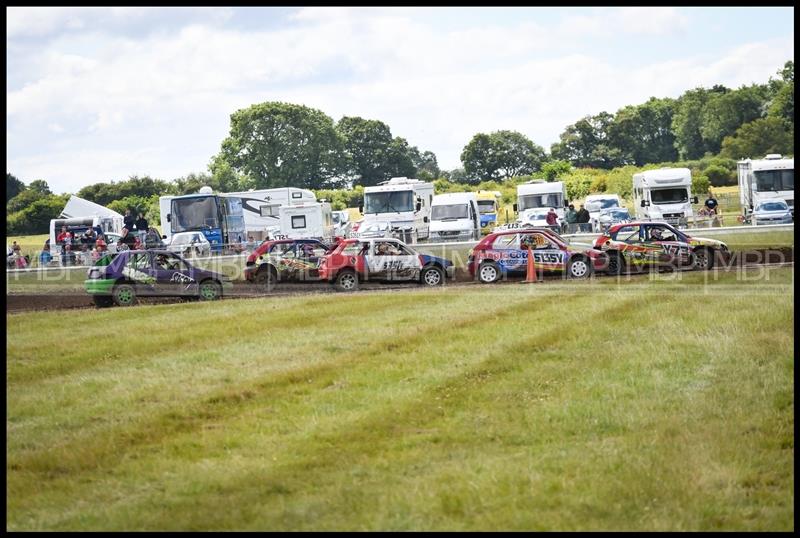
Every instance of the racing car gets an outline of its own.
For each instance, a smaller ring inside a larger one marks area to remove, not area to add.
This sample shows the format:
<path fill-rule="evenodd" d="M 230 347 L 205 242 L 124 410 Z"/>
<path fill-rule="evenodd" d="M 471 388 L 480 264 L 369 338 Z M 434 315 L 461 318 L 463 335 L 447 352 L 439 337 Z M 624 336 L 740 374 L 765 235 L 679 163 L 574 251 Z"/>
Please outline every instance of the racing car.
<path fill-rule="evenodd" d="M 558 272 L 565 274 L 570 278 L 587 278 L 595 271 L 601 271 L 605 269 L 608 260 L 604 253 L 588 245 L 584 248 L 569 244 L 557 233 L 549 228 L 539 227 L 525 227 L 493 232 L 487 236 L 473 248 L 468 257 L 468 269 L 473 278 L 477 278 L 481 283 L 493 283 L 508 276 L 526 274 L 529 247 L 531 251 L 537 271 Z"/>
<path fill-rule="evenodd" d="M 374 280 L 394 282 L 399 281 L 416 281 L 428 286 L 443 285 L 445 278 L 454 278 L 455 266 L 451 261 L 430 255 L 420 254 L 400 240 L 393 238 L 371 238 L 369 239 L 350 239 L 342 241 L 328 254 L 323 258 L 319 268 L 320 279 L 332 282 L 338 291 L 352 291 L 357 289 L 360 281 Z"/>
<path fill-rule="evenodd" d="M 619 274 L 625 270 L 666 267 L 673 269 L 687 268 L 706 270 L 713 268 L 716 260 L 728 261 L 731 254 L 726 244 L 721 241 L 691 236 L 667 223 L 658 221 L 634 221 L 615 225 L 595 240 L 594 247 L 608 254 L 608 274 Z"/>
<path fill-rule="evenodd" d="M 244 274 L 246 280 L 264 287 L 266 291 L 271 291 L 277 283 L 289 281 L 301 282 L 320 281 L 319 267 L 321 259 L 333 248 L 327 244 L 315 239 L 286 239 L 284 240 L 266 240 L 247 258 Z"/>
<path fill-rule="evenodd" d="M 138 297 L 184 296 L 208 300 L 220 299 L 224 290 L 229 290 L 232 286 L 231 279 L 225 275 L 193 266 L 175 253 L 165 250 L 127 250 L 114 254 L 107 254 L 88 269 L 84 287 L 97 306 L 103 307 L 115 304 L 119 306 L 129 306 L 135 304 Z"/>

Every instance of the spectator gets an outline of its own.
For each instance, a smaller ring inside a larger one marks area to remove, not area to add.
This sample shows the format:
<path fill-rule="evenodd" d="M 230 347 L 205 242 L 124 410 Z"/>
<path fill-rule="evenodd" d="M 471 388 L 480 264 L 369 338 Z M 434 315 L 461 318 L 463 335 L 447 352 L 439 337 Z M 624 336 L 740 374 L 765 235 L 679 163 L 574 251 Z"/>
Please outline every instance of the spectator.
<path fill-rule="evenodd" d="M 96 242 L 98 238 L 95 230 L 90 226 L 84 233 L 81 238 L 83 244 L 88 245 L 89 249 L 93 249 Z"/>
<path fill-rule="evenodd" d="M 52 260 L 52 255 L 50 251 L 50 244 L 48 239 L 45 243 L 41 252 L 39 256 L 39 267 L 46 267 Z"/>
<path fill-rule="evenodd" d="M 574 233 L 576 228 L 577 218 L 578 215 L 575 209 L 573 204 L 569 204 L 568 209 L 565 215 L 566 227 L 566 233 Z"/>
<path fill-rule="evenodd" d="M 555 209 L 551 207 L 545 217 L 546 222 L 548 226 L 555 231 L 558 231 L 558 217 Z"/>
<path fill-rule="evenodd" d="M 62 226 L 62 232 L 57 236 L 56 241 L 60 248 L 60 253 L 61 257 L 62 265 L 67 265 L 71 249 L 72 237 L 71 233 L 66 226 Z"/>
<path fill-rule="evenodd" d="M 576 222 L 578 223 L 580 231 L 586 232 L 590 232 L 591 230 L 589 226 L 590 218 L 590 213 L 585 208 L 583 204 L 581 204 L 580 209 L 577 213 L 577 217 Z"/>
<path fill-rule="evenodd" d="M 147 233 L 149 229 L 148 222 L 144 217 L 143 212 L 138 212 L 138 218 L 135 223 L 138 234 L 140 241 L 144 244 L 146 240 Z"/>
<path fill-rule="evenodd" d="M 92 250 L 91 255 L 91 260 L 92 264 L 95 264 L 103 255 L 103 251 L 100 245 L 99 244 Z"/>
<path fill-rule="evenodd" d="M 717 208 L 719 204 L 717 200 L 714 197 L 710 189 L 708 193 L 708 198 L 705 200 L 704 205 L 708 210 L 710 214 L 715 214 L 718 212 Z"/>
<path fill-rule="evenodd" d="M 131 229 L 127 227 L 123 227 L 122 232 L 120 238 L 118 242 L 118 249 L 122 250 L 133 249 L 136 244 L 138 239 L 135 234 Z"/>
<path fill-rule="evenodd" d="M 131 213 L 130 209 L 126 209 L 124 219 L 124 224 L 123 228 L 133 232 L 135 225 L 135 219 Z"/>
<path fill-rule="evenodd" d="M 20 256 L 21 250 L 20 244 L 19 246 L 16 241 L 13 241 L 12 248 L 12 253 L 16 256 Z"/>
<path fill-rule="evenodd" d="M 101 252 L 105 252 L 107 249 L 107 245 L 103 237 L 98 237 L 98 238 L 95 244 L 97 250 Z"/>

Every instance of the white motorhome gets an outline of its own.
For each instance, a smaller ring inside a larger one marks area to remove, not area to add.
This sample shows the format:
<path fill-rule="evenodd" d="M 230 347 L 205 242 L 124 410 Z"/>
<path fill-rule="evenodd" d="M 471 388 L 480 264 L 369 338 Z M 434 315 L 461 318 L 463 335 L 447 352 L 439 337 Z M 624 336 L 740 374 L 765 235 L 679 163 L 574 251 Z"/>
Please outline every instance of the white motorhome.
<path fill-rule="evenodd" d="M 279 207 L 286 205 L 316 202 L 316 197 L 311 190 L 291 187 L 282 188 L 254 190 L 239 192 L 219 193 L 224 196 L 233 196 L 241 199 L 246 233 L 258 240 L 266 239 L 268 232 L 280 229 L 280 222 Z M 173 196 L 163 196 L 159 198 L 161 214 L 161 227 L 164 233 L 169 237 L 169 223 L 166 219 L 166 215 L 170 213 L 170 202 Z M 202 187 L 199 193 L 212 193 L 209 187 Z"/>
<path fill-rule="evenodd" d="M 369 186 L 364 188 L 364 205 L 359 208 L 364 217 L 361 226 L 367 226 L 376 221 L 389 221 L 394 235 L 408 243 L 412 243 L 429 238 L 429 221 L 434 189 L 433 184 L 405 177 L 395 177 L 376 186 Z"/>
<path fill-rule="evenodd" d="M 280 234 L 275 234 L 270 238 L 277 239 L 285 238 L 296 239 L 306 239 L 311 238 L 325 240 L 331 240 L 334 235 L 335 226 L 333 225 L 331 206 L 328 202 L 308 202 L 306 203 L 280 206 L 278 210 L 280 223 Z"/>
<path fill-rule="evenodd" d="M 692 184 L 691 171 L 687 168 L 662 168 L 654 170 L 648 170 L 633 175 L 633 193 L 636 215 L 637 219 L 656 220 L 662 220 L 677 226 L 685 227 L 693 216 L 692 203 L 698 203 L 698 198 L 691 193 Z"/>
<path fill-rule="evenodd" d="M 604 209 L 619 208 L 621 207 L 621 200 L 618 194 L 597 194 L 587 196 L 584 202 L 584 207 L 589 213 L 590 217 L 590 221 L 593 231 L 598 232 L 600 231 L 599 219 L 601 213 Z"/>
<path fill-rule="evenodd" d="M 794 215 L 794 187 L 793 158 L 785 159 L 779 154 L 769 154 L 763 159 L 756 160 L 746 159 L 738 162 L 738 179 L 741 205 L 744 219 L 749 220 L 754 209 L 762 202 L 772 200 L 784 200 Z"/>
<path fill-rule="evenodd" d="M 565 182 L 547 182 L 544 180 L 534 180 L 517 186 L 517 204 L 513 205 L 514 210 L 521 215 L 525 210 L 532 209 L 545 208 L 554 207 L 560 222 L 564 221 L 565 213 L 565 209 L 568 205 Z"/>
<path fill-rule="evenodd" d="M 476 192 L 462 192 L 458 193 L 447 193 L 434 196 L 431 205 L 430 228 L 430 241 L 445 241 L 449 240 L 466 241 L 479 239 L 481 234 L 480 221 L 480 212 Z"/>
<path fill-rule="evenodd" d="M 72 195 L 67 202 L 59 217 L 50 221 L 50 242 L 52 246 L 56 245 L 56 236 L 61 230 L 62 226 L 66 226 L 72 231 L 82 233 L 89 227 L 98 228 L 104 233 L 120 234 L 123 226 L 124 218 L 121 214 L 96 203 Z M 54 248 L 53 253 L 57 252 Z"/>

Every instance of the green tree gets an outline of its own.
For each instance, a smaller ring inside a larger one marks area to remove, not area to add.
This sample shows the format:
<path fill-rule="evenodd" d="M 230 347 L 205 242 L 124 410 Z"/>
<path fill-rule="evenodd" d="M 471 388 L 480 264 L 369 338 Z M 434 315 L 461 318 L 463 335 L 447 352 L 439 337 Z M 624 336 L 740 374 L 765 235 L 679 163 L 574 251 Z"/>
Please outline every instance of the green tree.
<path fill-rule="evenodd" d="M 416 168 L 414 164 L 414 157 L 412 149 L 404 138 L 399 137 L 395 137 L 392 141 L 388 149 L 386 166 L 387 164 L 388 179 L 392 177 L 414 177 L 416 173 Z"/>
<path fill-rule="evenodd" d="M 593 116 L 587 116 L 568 126 L 560 136 L 560 141 L 551 146 L 551 152 L 552 158 L 571 162 L 576 167 L 612 168 L 623 163 L 624 157 L 621 151 L 609 143 L 609 131 L 613 121 L 613 116 L 605 111 Z"/>
<path fill-rule="evenodd" d="M 264 102 L 232 113 L 230 134 L 222 143 L 220 158 L 226 161 L 233 170 L 252 179 L 255 189 L 292 186 L 302 188 L 322 188 L 339 186 L 346 171 L 343 138 L 335 128 L 333 120 L 321 111 L 300 105 L 278 102 Z"/>
<path fill-rule="evenodd" d="M 770 153 L 793 154 L 794 143 L 793 135 L 788 129 L 784 121 L 775 117 L 768 117 L 755 120 L 743 125 L 737 130 L 734 136 L 726 137 L 723 141 L 721 155 L 734 159 L 747 158 L 758 158 Z"/>
<path fill-rule="evenodd" d="M 49 232 L 49 228 L 50 220 L 58 217 L 65 206 L 68 196 L 49 194 L 40 195 L 40 197 L 20 210 L 12 213 L 7 213 L 7 234 L 41 234 Z"/>
<path fill-rule="evenodd" d="M 540 170 L 547 157 L 543 148 L 534 143 L 524 135 L 515 131 L 501 130 L 489 134 L 477 133 L 462 151 L 461 160 L 470 183 L 476 184 L 484 180 L 492 180 L 530 174 Z"/>
<path fill-rule="evenodd" d="M 26 187 L 24 183 L 13 175 L 7 172 L 6 194 L 7 196 L 7 203 L 13 198 L 26 189 Z"/>
<path fill-rule="evenodd" d="M 572 169 L 571 164 L 567 161 L 557 160 L 553 160 L 542 165 L 541 171 L 546 181 L 551 182 L 556 180 L 569 173 Z"/>
<path fill-rule="evenodd" d="M 47 195 L 52 194 L 51 190 L 50 190 L 49 186 L 45 180 L 39 179 L 40 180 L 35 180 L 31 182 L 28 186 L 28 190 L 36 192 L 42 195 Z"/>
<path fill-rule="evenodd" d="M 37 190 L 29 188 L 27 188 L 7 202 L 7 212 L 12 213 L 23 210 L 28 206 L 41 199 L 49 195 Z"/>
<path fill-rule="evenodd" d="M 429 151 L 419 152 L 416 147 L 412 147 L 412 161 L 416 169 L 415 177 L 425 181 L 431 181 L 439 177 L 440 177 L 441 171 L 439 168 L 436 156 L 433 152 Z"/>
<path fill-rule="evenodd" d="M 710 96 L 703 109 L 700 131 L 706 151 L 715 154 L 719 153 L 723 139 L 734 134 L 739 127 L 762 116 L 762 111 L 765 107 L 767 99 L 767 86 L 752 85 L 724 93 L 715 93 Z"/>
<path fill-rule="evenodd" d="M 108 183 L 101 182 L 84 187 L 78 191 L 77 196 L 96 203 L 106 206 L 112 201 L 121 199 L 130 196 L 148 197 L 154 195 L 174 194 L 172 187 L 169 183 L 163 180 L 155 179 L 148 176 L 141 177 L 135 176 L 130 176 L 129 179 L 118 182 L 112 181 Z"/>
<path fill-rule="evenodd" d="M 790 131 L 793 132 L 794 118 L 794 66 L 793 61 L 787 61 L 782 69 L 777 72 L 781 75 L 781 80 L 775 80 L 771 78 L 769 84 L 773 91 L 773 95 L 769 104 L 768 113 L 769 117 L 775 117 L 781 119 L 791 127 Z"/>
<path fill-rule="evenodd" d="M 390 178 L 389 165 L 391 149 L 393 139 L 389 126 L 383 122 L 376 120 L 367 120 L 360 117 L 354 117 L 344 116 L 336 125 L 337 130 L 343 138 L 345 153 L 347 172 L 354 183 L 366 186 L 372 186 Z"/>
<path fill-rule="evenodd" d="M 675 146 L 675 137 L 672 131 L 672 124 L 676 103 L 674 99 L 659 99 L 652 97 L 644 104 L 633 106 L 628 106 L 618 110 L 608 128 L 609 145 L 621 152 L 623 162 L 635 164 L 639 166 L 649 163 L 665 162 L 676 160 L 678 156 Z"/>
<path fill-rule="evenodd" d="M 701 131 L 705 107 L 710 98 L 716 95 L 723 94 L 729 91 L 725 86 L 716 85 L 710 90 L 700 87 L 687 91 L 678 99 L 672 121 L 672 130 L 675 136 L 675 145 L 680 159 L 696 159 L 702 157 L 708 149 Z"/>

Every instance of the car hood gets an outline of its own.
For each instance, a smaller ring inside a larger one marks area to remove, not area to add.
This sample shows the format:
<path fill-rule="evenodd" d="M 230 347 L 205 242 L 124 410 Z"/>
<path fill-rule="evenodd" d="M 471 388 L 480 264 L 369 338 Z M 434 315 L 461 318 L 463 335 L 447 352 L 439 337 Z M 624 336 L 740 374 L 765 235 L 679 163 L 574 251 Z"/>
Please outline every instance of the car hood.
<path fill-rule="evenodd" d="M 589 243 L 579 242 L 569 242 L 568 244 L 571 249 L 580 252 L 586 251 L 594 248 L 593 244 Z"/>
<path fill-rule="evenodd" d="M 707 246 L 716 248 L 720 248 L 723 246 L 727 247 L 724 242 L 717 240 L 707 238 L 697 237 L 691 236 L 688 240 L 688 244 L 692 246 Z"/>
<path fill-rule="evenodd" d="M 445 220 L 432 220 L 430 223 L 430 232 L 449 231 L 470 231 L 472 227 L 472 222 L 467 218 L 463 219 Z"/>
<path fill-rule="evenodd" d="M 454 264 L 449 260 L 442 258 L 430 255 L 420 254 L 420 257 L 422 261 L 423 265 L 425 265 L 432 262 L 436 262 L 440 264 L 445 267 L 448 267 Z"/>

